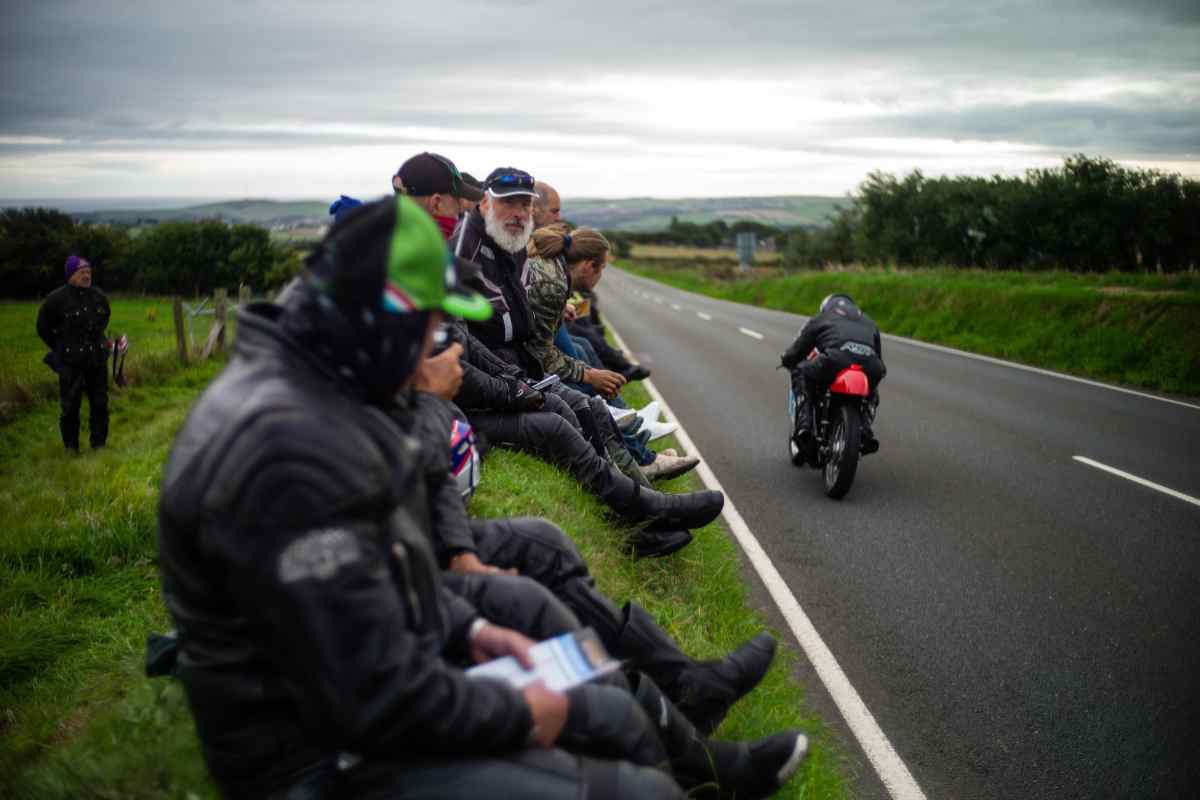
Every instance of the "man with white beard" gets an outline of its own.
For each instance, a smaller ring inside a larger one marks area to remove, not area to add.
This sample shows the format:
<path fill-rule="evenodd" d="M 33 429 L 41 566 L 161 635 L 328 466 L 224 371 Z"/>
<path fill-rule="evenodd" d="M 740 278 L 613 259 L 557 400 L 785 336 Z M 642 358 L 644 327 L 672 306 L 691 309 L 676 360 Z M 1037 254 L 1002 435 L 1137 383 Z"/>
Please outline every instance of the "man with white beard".
<path fill-rule="evenodd" d="M 469 325 L 471 332 L 500 357 L 525 369 L 531 375 L 541 375 L 540 367 L 524 351 L 523 343 L 532 334 L 532 318 L 526 293 L 527 282 L 526 247 L 533 230 L 532 203 L 535 193 L 534 179 L 529 173 L 510 167 L 502 167 L 491 171 L 484 183 L 484 196 L 478 207 L 470 213 L 449 243 L 455 254 L 480 265 L 481 275 L 475 288 L 491 303 L 494 313 L 489 322 Z"/>

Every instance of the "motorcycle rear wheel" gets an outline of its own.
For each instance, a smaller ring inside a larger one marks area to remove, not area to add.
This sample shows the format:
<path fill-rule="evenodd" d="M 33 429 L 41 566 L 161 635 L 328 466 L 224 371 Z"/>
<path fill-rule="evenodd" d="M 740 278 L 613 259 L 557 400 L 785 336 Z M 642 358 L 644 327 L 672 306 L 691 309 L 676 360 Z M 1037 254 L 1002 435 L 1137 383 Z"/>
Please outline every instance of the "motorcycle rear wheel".
<path fill-rule="evenodd" d="M 829 432 L 829 456 L 824 466 L 823 473 L 826 494 L 833 499 L 841 499 L 849 490 L 855 476 L 860 455 L 861 439 L 861 418 L 859 409 L 849 403 L 839 403 L 833 412 Z"/>

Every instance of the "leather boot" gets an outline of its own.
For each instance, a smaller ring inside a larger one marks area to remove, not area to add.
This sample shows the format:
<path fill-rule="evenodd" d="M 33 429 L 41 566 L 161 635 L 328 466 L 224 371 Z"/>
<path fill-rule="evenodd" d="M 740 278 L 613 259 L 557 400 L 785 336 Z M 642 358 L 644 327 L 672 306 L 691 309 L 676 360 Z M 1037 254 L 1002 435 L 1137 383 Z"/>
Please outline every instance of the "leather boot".
<path fill-rule="evenodd" d="M 751 800 L 769 797 L 783 785 L 799 767 L 807 753 L 809 739 L 800 731 L 788 731 L 750 742 L 723 742 L 704 739 L 646 675 L 634 675 L 634 697 L 656 727 L 670 761 L 671 769 L 679 785 L 687 791 L 690 798 L 705 797 Z"/>
<path fill-rule="evenodd" d="M 776 651 L 776 641 L 767 633 L 759 634 L 722 659 L 698 662 L 684 654 L 675 642 L 641 606 L 629 602 L 622 610 L 624 624 L 609 649 L 616 657 L 630 661 L 634 667 L 648 675 L 703 735 L 708 736 L 716 729 L 734 704 L 758 685 L 768 670 Z"/>
<path fill-rule="evenodd" d="M 649 522 L 651 528 L 680 528 L 691 529 L 701 527 L 711 522 L 722 512 L 725 496 L 719 491 L 706 490 L 687 493 L 665 494 L 639 485 L 625 507 L 614 507 L 617 512 L 630 521 Z"/>

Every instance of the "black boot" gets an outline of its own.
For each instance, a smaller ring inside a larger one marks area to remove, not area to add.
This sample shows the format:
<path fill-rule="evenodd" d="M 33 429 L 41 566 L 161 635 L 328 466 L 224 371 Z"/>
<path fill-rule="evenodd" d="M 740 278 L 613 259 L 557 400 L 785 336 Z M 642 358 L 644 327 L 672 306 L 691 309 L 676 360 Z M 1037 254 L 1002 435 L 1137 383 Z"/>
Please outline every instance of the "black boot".
<path fill-rule="evenodd" d="M 644 608 L 629 602 L 622 611 L 624 624 L 610 649 L 617 658 L 629 660 L 635 668 L 649 676 L 703 735 L 711 735 L 735 703 L 753 689 L 764 677 L 774 657 L 777 642 L 768 633 L 761 633 L 722 659 L 698 662 L 687 656 Z"/>
<path fill-rule="evenodd" d="M 613 507 L 626 519 L 637 522 L 649 522 L 651 528 L 688 529 L 699 528 L 711 522 L 722 512 L 725 496 L 719 491 L 705 490 L 687 493 L 667 494 L 638 485 L 625 507 Z"/>
<path fill-rule="evenodd" d="M 632 533 L 628 540 L 628 545 L 636 559 L 665 557 L 682 549 L 693 541 L 693 535 L 687 529 L 659 529 L 641 528 Z"/>
<path fill-rule="evenodd" d="M 751 742 L 723 742 L 704 739 L 684 716 L 670 702 L 646 675 L 635 675 L 633 690 L 638 703 L 656 727 L 670 761 L 672 771 L 679 785 L 686 790 L 690 798 L 709 797 L 749 800 L 768 797 L 780 788 L 799 767 L 807 753 L 809 739 L 799 731 L 784 732 Z"/>
<path fill-rule="evenodd" d="M 645 379 L 649 377 L 651 373 L 650 369 L 640 364 L 633 364 L 626 370 L 622 371 L 623 376 L 629 381 L 636 381 Z"/>
<path fill-rule="evenodd" d="M 879 451 L 879 442 L 873 432 L 873 423 L 878 409 L 879 397 L 877 391 L 873 391 L 868 397 L 863 406 L 862 426 L 861 430 L 862 438 L 860 450 L 863 455 L 871 454 Z"/>

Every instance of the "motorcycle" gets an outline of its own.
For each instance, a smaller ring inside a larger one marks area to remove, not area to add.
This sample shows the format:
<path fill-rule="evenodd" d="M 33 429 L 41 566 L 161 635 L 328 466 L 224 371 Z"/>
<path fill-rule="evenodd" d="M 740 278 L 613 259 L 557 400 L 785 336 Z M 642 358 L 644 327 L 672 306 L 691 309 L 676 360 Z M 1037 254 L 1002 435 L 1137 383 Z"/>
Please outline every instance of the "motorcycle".
<path fill-rule="evenodd" d="M 863 453 L 863 422 L 871 413 L 868 398 L 870 388 L 868 378 L 859 365 L 854 364 L 838 373 L 829 387 L 810 403 L 813 437 L 803 446 L 797 442 L 794 433 L 798 428 L 799 404 L 789 381 L 788 398 L 788 417 L 791 424 L 788 438 L 790 459 L 793 465 L 801 468 L 807 464 L 823 471 L 825 492 L 831 498 L 840 499 L 848 492 L 855 476 L 860 457 Z"/>

